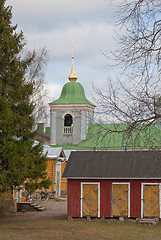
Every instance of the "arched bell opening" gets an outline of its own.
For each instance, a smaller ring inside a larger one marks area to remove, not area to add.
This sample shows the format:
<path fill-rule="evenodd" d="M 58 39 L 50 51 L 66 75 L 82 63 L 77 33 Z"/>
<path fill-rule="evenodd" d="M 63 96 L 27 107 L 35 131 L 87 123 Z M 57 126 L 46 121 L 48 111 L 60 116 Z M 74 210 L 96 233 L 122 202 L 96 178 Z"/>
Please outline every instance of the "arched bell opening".
<path fill-rule="evenodd" d="M 66 114 L 64 117 L 64 134 L 72 134 L 73 132 L 73 118 L 71 114 Z"/>

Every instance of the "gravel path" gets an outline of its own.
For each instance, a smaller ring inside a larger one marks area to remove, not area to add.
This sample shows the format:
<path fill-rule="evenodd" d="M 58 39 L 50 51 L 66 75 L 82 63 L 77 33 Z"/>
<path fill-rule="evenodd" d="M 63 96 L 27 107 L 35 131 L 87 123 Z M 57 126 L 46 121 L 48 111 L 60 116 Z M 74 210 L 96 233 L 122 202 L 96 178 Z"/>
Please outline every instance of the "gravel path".
<path fill-rule="evenodd" d="M 65 200 L 58 201 L 52 200 L 47 200 L 49 201 L 44 201 L 38 202 L 38 203 L 46 208 L 44 211 L 36 211 L 21 213 L 16 213 L 16 215 L 12 217 L 4 217 L 0 218 L 0 221 L 20 220 L 40 220 L 44 220 L 51 219 L 56 217 L 65 216 L 67 213 L 67 201 Z"/>

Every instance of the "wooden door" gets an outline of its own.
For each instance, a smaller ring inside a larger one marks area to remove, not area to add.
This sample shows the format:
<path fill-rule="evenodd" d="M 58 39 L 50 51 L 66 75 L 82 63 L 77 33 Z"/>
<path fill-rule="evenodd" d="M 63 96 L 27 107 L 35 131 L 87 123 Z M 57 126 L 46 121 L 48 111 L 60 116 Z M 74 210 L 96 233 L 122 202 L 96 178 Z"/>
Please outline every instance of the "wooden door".
<path fill-rule="evenodd" d="M 159 185 L 144 185 L 143 191 L 144 197 L 144 217 L 159 217 Z"/>
<path fill-rule="evenodd" d="M 116 217 L 123 216 L 127 216 L 128 218 L 128 184 L 113 184 L 112 202 L 113 206 L 113 216 Z"/>
<path fill-rule="evenodd" d="M 82 191 L 83 189 L 82 200 L 82 216 L 94 216 L 92 217 L 97 216 L 98 218 L 98 184 L 83 184 L 83 188 Z"/>

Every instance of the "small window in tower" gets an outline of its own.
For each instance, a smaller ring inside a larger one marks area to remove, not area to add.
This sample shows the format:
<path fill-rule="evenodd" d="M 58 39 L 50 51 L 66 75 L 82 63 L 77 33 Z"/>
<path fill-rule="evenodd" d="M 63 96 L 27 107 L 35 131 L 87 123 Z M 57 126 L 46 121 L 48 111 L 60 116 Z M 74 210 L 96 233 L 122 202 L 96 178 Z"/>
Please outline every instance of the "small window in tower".
<path fill-rule="evenodd" d="M 66 114 L 64 120 L 64 126 L 72 126 L 73 124 L 73 119 L 71 115 L 70 114 Z"/>

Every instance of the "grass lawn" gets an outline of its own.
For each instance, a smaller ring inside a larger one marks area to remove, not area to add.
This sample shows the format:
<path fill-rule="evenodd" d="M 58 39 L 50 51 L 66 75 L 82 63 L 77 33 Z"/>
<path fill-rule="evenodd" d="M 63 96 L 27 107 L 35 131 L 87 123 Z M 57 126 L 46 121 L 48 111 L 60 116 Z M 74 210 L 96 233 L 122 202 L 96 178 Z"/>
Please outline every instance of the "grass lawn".
<path fill-rule="evenodd" d="M 85 219 L 81 220 L 75 220 L 67 221 L 66 217 L 60 217 L 49 220 L 23 221 L 16 220 L 0 222 L 0 240 L 74 240 L 72 239 L 81 240 L 157 240 L 161 239 L 161 223 L 155 226 L 151 225 L 140 225 L 132 221 L 126 220 L 122 223 L 117 220 L 110 220 L 106 221 L 100 220 L 92 220 L 91 222 L 87 222 Z"/>

